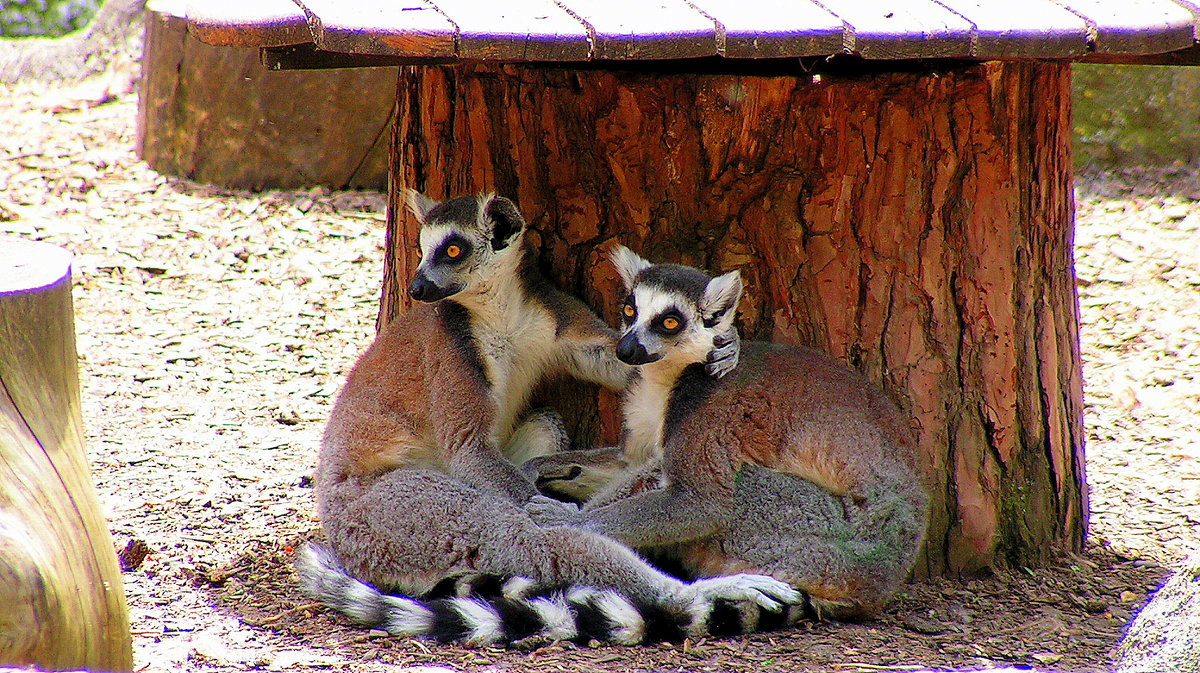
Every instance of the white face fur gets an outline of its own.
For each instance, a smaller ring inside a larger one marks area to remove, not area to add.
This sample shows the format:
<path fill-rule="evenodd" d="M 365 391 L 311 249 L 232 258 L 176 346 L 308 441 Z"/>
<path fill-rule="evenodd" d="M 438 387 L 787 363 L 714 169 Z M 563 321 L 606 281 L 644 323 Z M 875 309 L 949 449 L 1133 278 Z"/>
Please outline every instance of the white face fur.
<path fill-rule="evenodd" d="M 408 200 L 410 209 L 422 223 L 419 236 L 422 259 L 409 288 L 414 297 L 424 301 L 433 301 L 462 293 L 473 293 L 489 286 L 493 275 L 503 267 L 504 258 L 519 254 L 520 238 L 524 223 L 512 202 L 490 195 L 453 199 L 443 204 L 411 191 Z"/>
<path fill-rule="evenodd" d="M 630 294 L 622 307 L 624 328 L 617 356 L 629 364 L 645 365 L 657 371 L 675 372 L 695 363 L 703 363 L 712 349 L 714 337 L 731 330 L 742 288 L 740 274 L 736 270 L 713 279 L 692 268 L 669 265 L 652 265 L 626 248 L 619 246 L 611 257 Z"/>

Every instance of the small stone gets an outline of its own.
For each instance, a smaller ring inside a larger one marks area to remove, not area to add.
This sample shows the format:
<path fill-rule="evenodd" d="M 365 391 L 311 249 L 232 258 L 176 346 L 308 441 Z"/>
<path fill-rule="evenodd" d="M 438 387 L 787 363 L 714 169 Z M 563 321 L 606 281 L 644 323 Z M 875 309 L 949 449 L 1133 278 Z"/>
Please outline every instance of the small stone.
<path fill-rule="evenodd" d="M 1143 594 L 1130 591 L 1122 591 L 1119 596 L 1119 601 L 1122 603 L 1134 603 L 1139 602 L 1143 599 Z"/>
<path fill-rule="evenodd" d="M 386 631 L 378 629 L 370 629 L 367 634 L 368 638 L 381 638 L 388 637 L 389 633 Z"/>
<path fill-rule="evenodd" d="M 946 632 L 947 628 L 943 624 L 914 615 L 910 615 L 903 620 L 903 626 L 910 631 L 927 635 L 938 635 Z"/>
<path fill-rule="evenodd" d="M 1031 655 L 1033 659 L 1042 665 L 1050 665 L 1056 663 L 1062 659 L 1064 655 L 1053 653 L 1040 653 Z"/>

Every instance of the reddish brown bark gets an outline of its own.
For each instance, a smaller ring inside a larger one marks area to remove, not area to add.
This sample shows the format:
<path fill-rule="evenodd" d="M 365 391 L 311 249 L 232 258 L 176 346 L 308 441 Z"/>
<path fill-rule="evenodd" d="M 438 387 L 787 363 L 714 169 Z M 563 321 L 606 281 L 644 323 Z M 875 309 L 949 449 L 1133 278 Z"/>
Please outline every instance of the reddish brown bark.
<path fill-rule="evenodd" d="M 392 209 L 383 320 L 405 307 L 404 282 L 416 265 L 415 224 L 397 199 L 409 186 L 436 197 L 492 190 L 515 199 L 533 226 L 549 273 L 615 324 L 619 284 L 601 249 L 615 239 L 652 259 L 690 264 L 716 271 L 740 268 L 748 284 L 739 323 L 747 337 L 816 345 L 876 379 L 911 414 L 930 473 L 934 504 L 924 573 L 970 572 L 996 564 L 1038 564 L 1054 551 L 1080 549 L 1086 521 L 1080 361 L 1071 249 L 1073 216 L 1069 147 L 1069 65 L 996 62 L 937 72 L 903 72 L 837 77 L 640 73 L 493 65 L 405 68 L 400 73 L 398 119 L 392 143 Z M 609 440 L 616 423 L 609 415 L 603 433 Z"/>

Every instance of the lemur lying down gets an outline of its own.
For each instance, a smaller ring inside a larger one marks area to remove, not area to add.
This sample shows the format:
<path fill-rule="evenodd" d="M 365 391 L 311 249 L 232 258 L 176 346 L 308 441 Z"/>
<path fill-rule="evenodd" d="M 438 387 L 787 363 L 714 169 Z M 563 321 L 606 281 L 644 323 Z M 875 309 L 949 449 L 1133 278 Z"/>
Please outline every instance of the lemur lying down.
<path fill-rule="evenodd" d="M 527 467 L 545 491 L 577 500 L 591 498 L 583 508 L 539 496 L 527 508 L 540 523 L 608 535 L 645 553 L 680 566 L 688 578 L 706 578 L 736 572 L 766 574 L 803 591 L 814 615 L 845 619 L 872 615 L 881 609 L 913 566 L 927 529 L 927 504 L 909 425 L 886 395 L 856 372 L 814 349 L 743 341 L 741 363 L 721 380 L 704 375 L 702 364 L 713 334 L 731 330 L 742 286 L 737 270 L 715 278 L 687 266 L 653 265 L 623 247 L 612 257 L 629 293 L 623 305 L 624 331 L 616 350 L 618 358 L 639 368 L 623 399 L 625 450 L 571 451 L 532 461 Z"/>
<path fill-rule="evenodd" d="M 461 197 L 440 204 L 415 194 L 409 205 L 420 220 L 421 263 L 408 290 L 420 303 L 385 327 L 354 366 L 334 406 L 322 440 L 316 475 L 317 508 L 330 548 L 312 545 L 301 552 L 296 566 L 303 590 L 361 623 L 401 634 L 477 643 L 508 642 L 539 633 L 552 638 L 634 643 L 705 633 L 715 601 L 749 601 L 777 611 L 800 596 L 779 580 L 744 574 L 684 582 L 656 570 L 623 545 L 607 537 L 573 528 L 541 528 L 521 509 L 536 489 L 511 463 L 564 448 L 562 424 L 552 413 L 527 414 L 531 391 L 543 378 L 564 374 L 619 390 L 627 385 L 634 369 L 615 358 L 615 334 L 579 301 L 553 288 L 537 270 L 534 253 L 524 242 L 525 222 L 510 200 L 493 196 Z M 480 576 L 505 583 L 489 596 L 458 595 L 478 589 Z M 716 369 L 736 362 L 737 342 L 717 350 Z"/>

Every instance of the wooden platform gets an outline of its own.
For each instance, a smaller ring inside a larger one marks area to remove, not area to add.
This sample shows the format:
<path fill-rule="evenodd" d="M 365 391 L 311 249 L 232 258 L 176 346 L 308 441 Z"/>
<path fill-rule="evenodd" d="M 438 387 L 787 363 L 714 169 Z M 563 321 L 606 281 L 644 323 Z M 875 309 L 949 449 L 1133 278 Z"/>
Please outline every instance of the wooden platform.
<path fill-rule="evenodd" d="M 942 0 L 790 0 L 562 0 L 508 0 L 499 3 L 464 0 L 192 0 L 187 8 L 191 31 L 199 40 L 216 45 L 276 47 L 309 43 L 322 52 L 393 57 L 404 60 L 453 59 L 560 62 L 704 58 L 785 58 L 853 54 L 868 59 L 954 58 L 975 59 L 1062 59 L 1136 63 L 1149 56 L 1194 49 L 1200 29 L 1200 5 L 1190 0 Z"/>

